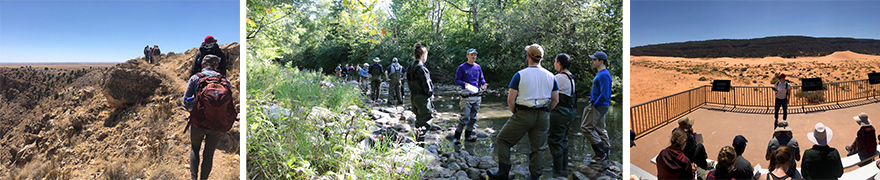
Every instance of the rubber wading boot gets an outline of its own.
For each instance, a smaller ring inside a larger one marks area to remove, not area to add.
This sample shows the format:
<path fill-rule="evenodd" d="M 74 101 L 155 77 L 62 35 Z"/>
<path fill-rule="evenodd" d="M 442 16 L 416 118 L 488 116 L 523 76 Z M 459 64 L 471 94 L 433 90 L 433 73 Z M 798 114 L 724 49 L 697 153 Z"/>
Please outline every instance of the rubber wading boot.
<path fill-rule="evenodd" d="M 490 180 L 508 180 L 509 176 L 509 173 L 511 166 L 510 164 L 505 164 L 499 163 L 499 167 L 498 171 L 487 171 L 487 173 L 489 177 Z"/>
<path fill-rule="evenodd" d="M 591 146 L 595 154 L 593 158 L 593 160 L 599 161 L 604 160 L 607 155 L 605 154 L 605 150 L 603 149 L 601 144 L 591 144 Z"/>
<path fill-rule="evenodd" d="M 539 175 L 531 174 L 529 179 L 532 180 L 540 180 L 541 175 Z"/>

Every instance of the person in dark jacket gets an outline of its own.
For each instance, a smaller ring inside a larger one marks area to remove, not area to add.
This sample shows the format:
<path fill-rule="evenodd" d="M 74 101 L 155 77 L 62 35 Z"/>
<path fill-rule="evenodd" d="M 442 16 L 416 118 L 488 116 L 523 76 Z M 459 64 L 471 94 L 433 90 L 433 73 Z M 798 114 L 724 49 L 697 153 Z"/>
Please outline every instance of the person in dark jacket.
<path fill-rule="evenodd" d="M 384 72 L 384 70 L 383 66 L 378 63 L 381 61 L 377 56 L 375 59 L 373 59 L 374 64 L 370 66 L 368 71 L 371 75 L 370 83 L 371 85 L 371 100 L 375 102 L 379 101 L 381 85 L 382 80 L 381 76 Z"/>
<path fill-rule="evenodd" d="M 736 153 L 733 147 L 729 146 L 724 146 L 719 152 L 718 157 L 717 155 L 718 163 L 713 170 L 708 172 L 706 180 L 725 179 L 733 179 L 731 173 L 734 168 L 735 164 L 737 160 Z"/>
<path fill-rule="evenodd" d="M 225 54 L 217 43 L 217 41 L 213 36 L 209 35 L 204 40 L 195 56 L 193 60 L 193 65 L 191 69 L 191 76 L 201 71 L 202 67 L 200 62 L 205 55 L 212 54 L 220 58 L 220 63 L 217 69 L 222 75 L 226 76 L 227 70 L 227 58 Z"/>
<path fill-rule="evenodd" d="M 870 163 L 872 161 L 864 161 L 867 159 L 872 158 L 877 151 L 876 149 L 877 143 L 876 135 L 875 130 L 870 121 L 866 113 L 861 113 L 857 116 L 852 118 L 860 125 L 860 129 L 858 130 L 856 139 L 851 146 L 846 148 L 851 152 L 847 155 L 857 154 L 863 162 L 859 163 L 859 166 L 863 166 Z"/>
<path fill-rule="evenodd" d="M 805 179 L 838 179 L 843 173 L 843 169 L 840 157 L 838 151 L 827 144 L 832 140 L 833 135 L 833 131 L 822 123 L 817 123 L 814 128 L 814 131 L 807 134 L 807 138 L 814 144 L 811 149 L 804 151 L 804 153 L 801 164 L 801 173 Z"/>
<path fill-rule="evenodd" d="M 735 179 L 749 179 L 753 178 L 753 168 L 750 162 L 742 156 L 746 148 L 748 140 L 742 135 L 737 135 L 734 139 L 732 145 L 736 153 L 736 159 L 735 164 L 731 172 L 730 171 L 730 176 Z"/>
<path fill-rule="evenodd" d="M 684 147 L 687 140 L 687 135 L 682 131 L 673 131 L 670 139 L 671 145 L 661 151 L 657 157 L 657 175 L 658 179 L 693 179 L 695 175 L 694 165 L 690 161 L 687 156 L 681 151 Z"/>
<path fill-rule="evenodd" d="M 423 142 L 425 133 L 435 127 L 428 122 L 433 118 L 432 114 L 434 111 L 432 102 L 434 93 L 433 88 L 433 84 L 429 72 L 424 63 L 426 62 L 428 53 L 426 48 L 420 43 L 416 43 L 414 46 L 414 56 L 416 60 L 411 65 L 407 71 L 406 77 L 411 94 L 412 111 L 416 116 L 415 128 L 420 128 L 423 130 L 417 134 L 417 142 Z"/>
<path fill-rule="evenodd" d="M 151 64 L 152 64 L 152 60 L 151 58 L 152 54 L 152 50 L 149 45 L 145 45 L 147 46 L 144 48 L 144 52 L 145 58 L 144 56 L 145 61 Z"/>
<path fill-rule="evenodd" d="M 680 131 L 684 132 L 687 136 L 687 140 L 685 146 L 682 151 L 685 153 L 691 162 L 695 164 L 697 168 L 696 172 L 698 179 L 705 179 L 706 174 L 708 171 L 709 167 L 707 162 L 708 156 L 704 146 L 701 142 L 696 142 L 696 133 L 693 128 L 693 124 L 695 123 L 695 119 L 684 117 L 678 120 L 679 126 L 673 131 Z"/>
<path fill-rule="evenodd" d="M 161 55 L 161 52 L 158 46 L 159 45 L 154 45 L 154 47 L 152 49 L 152 57 L 154 62 L 158 62 L 161 58 L 160 59 Z"/>

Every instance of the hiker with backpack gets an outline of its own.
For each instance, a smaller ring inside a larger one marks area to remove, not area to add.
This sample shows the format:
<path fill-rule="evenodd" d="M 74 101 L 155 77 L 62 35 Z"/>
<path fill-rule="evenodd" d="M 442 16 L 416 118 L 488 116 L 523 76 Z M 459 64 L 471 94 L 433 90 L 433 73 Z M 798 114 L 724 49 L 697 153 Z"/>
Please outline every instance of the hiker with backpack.
<path fill-rule="evenodd" d="M 773 90 L 776 91 L 775 95 L 774 118 L 774 128 L 778 124 L 779 112 L 780 107 L 782 107 L 783 113 L 783 121 L 787 121 L 787 112 L 790 94 L 791 94 L 791 87 L 786 78 L 786 74 L 782 73 L 777 76 L 778 80 L 774 85 Z"/>
<path fill-rule="evenodd" d="M 184 96 L 184 107 L 190 112 L 189 121 L 186 128 L 191 128 L 190 133 L 191 143 L 190 163 L 191 179 L 208 179 L 212 168 L 213 155 L 222 135 L 229 131 L 237 119 L 237 113 L 233 102 L 232 89 L 228 79 L 217 70 L 220 64 L 220 58 L 215 55 L 206 55 L 201 62 L 200 66 L 204 67 L 201 71 L 190 77 Z M 205 144 L 200 163 L 199 154 L 203 140 Z"/>
<path fill-rule="evenodd" d="M 222 75 L 226 76 L 227 66 L 227 58 L 225 54 L 217 43 L 216 44 L 217 40 L 212 36 L 208 35 L 200 46 L 198 51 L 195 56 L 193 60 L 193 65 L 191 69 L 191 75 L 194 75 L 202 70 L 201 61 L 206 55 L 214 55 L 219 57 L 219 66 L 215 69 Z"/>
<path fill-rule="evenodd" d="M 152 57 L 152 50 L 149 45 L 145 45 L 147 46 L 144 49 L 144 60 L 149 63 L 152 64 L 151 55 Z"/>
<path fill-rule="evenodd" d="M 161 52 L 158 46 L 159 45 L 154 45 L 154 47 L 152 49 L 152 58 L 155 59 L 155 62 L 158 62 L 160 57 L 161 57 Z M 152 65 L 152 62 L 151 63 Z"/>

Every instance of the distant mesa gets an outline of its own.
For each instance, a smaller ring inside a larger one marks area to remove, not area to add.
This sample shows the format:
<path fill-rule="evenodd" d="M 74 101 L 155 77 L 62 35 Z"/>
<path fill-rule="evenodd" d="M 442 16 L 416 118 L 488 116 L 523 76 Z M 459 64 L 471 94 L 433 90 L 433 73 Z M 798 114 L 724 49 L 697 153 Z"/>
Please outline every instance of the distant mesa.
<path fill-rule="evenodd" d="M 850 51 L 861 54 L 876 55 L 880 55 L 880 40 L 870 39 L 838 38 L 819 38 L 803 36 L 777 36 L 753 39 L 724 39 L 700 41 L 693 41 L 661 44 L 640 46 L 631 48 L 631 55 L 636 56 L 653 56 L 674 57 L 697 58 L 715 58 L 724 57 L 747 58 L 759 58 L 775 56 L 785 58 L 807 57 L 826 56 L 839 51 Z"/>

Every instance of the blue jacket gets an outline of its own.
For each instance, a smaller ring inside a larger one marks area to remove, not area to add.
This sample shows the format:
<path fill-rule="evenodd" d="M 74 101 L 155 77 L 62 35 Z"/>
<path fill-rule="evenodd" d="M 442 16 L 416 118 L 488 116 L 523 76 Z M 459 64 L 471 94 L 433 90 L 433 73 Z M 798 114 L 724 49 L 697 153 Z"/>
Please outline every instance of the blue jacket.
<path fill-rule="evenodd" d="M 604 70 L 599 71 L 595 77 L 593 81 L 591 90 L 590 97 L 592 103 L 591 105 L 595 107 L 600 106 L 610 106 L 611 90 L 611 75 L 607 69 L 602 69 Z"/>

